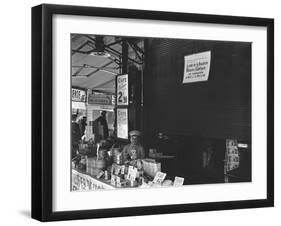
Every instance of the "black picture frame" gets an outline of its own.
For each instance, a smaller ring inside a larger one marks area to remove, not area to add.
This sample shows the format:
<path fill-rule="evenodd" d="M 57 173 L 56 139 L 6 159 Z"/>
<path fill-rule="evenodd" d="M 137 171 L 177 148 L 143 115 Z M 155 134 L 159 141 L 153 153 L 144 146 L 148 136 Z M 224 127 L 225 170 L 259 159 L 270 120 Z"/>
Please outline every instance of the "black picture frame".
<path fill-rule="evenodd" d="M 260 18 L 228 16 L 194 14 L 170 12 L 150 11 L 110 8 L 102 8 L 77 6 L 55 5 L 43 4 L 32 8 L 32 218 L 42 221 L 70 220 L 75 219 L 98 218 L 130 216 L 140 215 L 161 214 L 202 211 L 266 207 L 274 206 L 274 19 Z M 92 210 L 78 210 L 58 212 L 53 212 L 52 207 L 53 198 L 52 191 L 52 139 L 53 119 L 52 114 L 53 106 L 52 97 L 53 99 L 52 89 L 53 85 L 52 72 L 52 17 L 56 14 L 107 17 L 118 18 L 156 20 L 189 22 L 232 25 L 242 25 L 262 27 L 266 27 L 267 31 L 267 152 L 267 198 L 265 199 L 203 203 L 153 206 L 125 208 L 98 209 Z"/>

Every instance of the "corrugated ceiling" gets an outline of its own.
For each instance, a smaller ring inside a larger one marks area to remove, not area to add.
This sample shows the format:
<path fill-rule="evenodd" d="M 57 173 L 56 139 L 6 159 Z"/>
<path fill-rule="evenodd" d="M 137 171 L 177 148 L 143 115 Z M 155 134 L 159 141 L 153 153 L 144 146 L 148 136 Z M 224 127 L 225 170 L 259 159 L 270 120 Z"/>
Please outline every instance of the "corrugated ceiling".
<path fill-rule="evenodd" d="M 96 50 L 97 41 L 97 36 L 91 35 L 72 34 L 71 38 L 72 47 L 71 45 L 72 53 L 72 86 L 87 89 L 93 89 L 106 92 L 113 93 L 115 92 L 115 79 L 116 75 L 121 74 L 122 43 L 122 41 L 127 41 L 128 45 L 128 53 L 129 59 L 128 64 L 136 64 L 136 66 L 142 66 L 143 58 L 143 39 L 135 38 L 124 38 L 112 36 L 102 36 L 106 53 L 111 55 L 108 57 L 93 56 L 92 52 Z"/>

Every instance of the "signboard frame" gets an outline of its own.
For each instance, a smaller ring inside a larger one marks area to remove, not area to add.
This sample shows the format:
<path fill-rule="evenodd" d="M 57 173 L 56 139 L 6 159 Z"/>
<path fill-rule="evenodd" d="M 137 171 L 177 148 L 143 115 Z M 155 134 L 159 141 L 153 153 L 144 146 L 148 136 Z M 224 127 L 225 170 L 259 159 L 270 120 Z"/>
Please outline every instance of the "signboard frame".
<path fill-rule="evenodd" d="M 72 87 L 71 92 L 71 100 L 74 102 L 79 102 L 86 103 L 87 101 L 87 91 L 83 89 L 79 89 L 75 87 Z M 74 99 L 73 98 L 73 93 L 75 90 L 81 92 L 85 93 L 84 98 L 83 100 L 82 97 Z"/>
<path fill-rule="evenodd" d="M 112 101 L 113 96 L 112 94 L 98 93 L 89 93 L 87 96 L 87 104 L 92 105 L 102 105 L 113 106 L 113 99 Z M 95 102 L 96 100 L 96 104 Z"/>

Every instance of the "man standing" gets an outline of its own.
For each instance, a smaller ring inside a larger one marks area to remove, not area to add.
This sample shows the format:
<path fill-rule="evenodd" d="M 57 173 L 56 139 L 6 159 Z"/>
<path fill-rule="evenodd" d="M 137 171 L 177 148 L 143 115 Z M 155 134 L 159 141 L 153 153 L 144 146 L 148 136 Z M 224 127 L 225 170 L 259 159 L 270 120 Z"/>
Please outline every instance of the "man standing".
<path fill-rule="evenodd" d="M 97 135 L 101 136 L 101 139 L 105 140 L 105 138 L 106 140 L 109 134 L 108 130 L 108 126 L 106 118 L 106 111 L 102 111 L 100 117 L 98 117 L 94 122 L 94 126 L 97 128 L 94 128 L 94 132 L 96 136 Z"/>
<path fill-rule="evenodd" d="M 71 136 L 72 140 L 72 157 L 74 157 L 79 148 L 78 144 L 79 144 L 81 138 L 81 134 L 79 125 L 76 121 L 77 119 L 77 115 L 72 115 L 72 138 Z"/>

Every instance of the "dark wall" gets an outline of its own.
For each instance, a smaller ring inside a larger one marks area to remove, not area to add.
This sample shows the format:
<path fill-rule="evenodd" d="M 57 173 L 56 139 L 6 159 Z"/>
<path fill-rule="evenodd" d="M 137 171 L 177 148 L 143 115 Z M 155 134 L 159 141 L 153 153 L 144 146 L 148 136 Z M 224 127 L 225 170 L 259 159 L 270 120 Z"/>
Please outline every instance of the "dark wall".
<path fill-rule="evenodd" d="M 183 136 L 189 136 L 226 139 L 224 138 L 230 138 L 239 139 L 251 141 L 251 43 L 190 40 L 160 39 L 149 39 L 146 51 L 146 70 L 144 78 L 144 110 L 145 126 L 144 130 L 148 137 L 151 137 L 160 131 L 172 134 L 179 134 Z M 199 82 L 186 84 L 182 84 L 184 65 L 184 55 L 211 50 L 211 62 L 209 80 L 205 82 Z"/>

